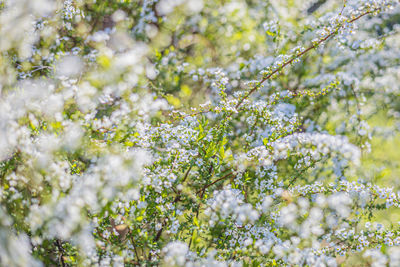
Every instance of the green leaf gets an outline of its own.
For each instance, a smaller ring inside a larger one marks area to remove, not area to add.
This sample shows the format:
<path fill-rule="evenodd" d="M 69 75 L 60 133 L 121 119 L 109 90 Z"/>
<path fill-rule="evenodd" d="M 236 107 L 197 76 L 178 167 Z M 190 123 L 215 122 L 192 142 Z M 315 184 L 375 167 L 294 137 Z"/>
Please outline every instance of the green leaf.
<path fill-rule="evenodd" d="M 224 147 L 225 146 L 221 145 L 219 151 L 219 156 L 221 160 L 224 160 L 225 156 L 225 152 Z"/>
<path fill-rule="evenodd" d="M 197 218 L 195 217 L 194 216 L 193 221 L 194 225 L 198 227 L 199 227 L 199 223 Z"/>

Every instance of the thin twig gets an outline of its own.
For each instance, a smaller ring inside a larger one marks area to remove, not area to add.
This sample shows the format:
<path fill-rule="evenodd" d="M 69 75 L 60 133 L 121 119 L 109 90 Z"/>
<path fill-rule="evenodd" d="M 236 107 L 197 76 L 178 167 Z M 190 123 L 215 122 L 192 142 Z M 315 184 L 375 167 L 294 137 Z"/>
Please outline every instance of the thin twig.
<path fill-rule="evenodd" d="M 135 255 L 137 259 L 138 262 L 140 262 L 140 258 L 136 247 L 135 243 L 133 239 L 133 237 L 131 234 L 131 241 L 134 248 Z"/>
<path fill-rule="evenodd" d="M 157 242 L 161 237 L 163 230 L 163 229 L 166 224 L 166 220 L 164 220 L 162 224 L 162 226 L 160 230 L 158 231 L 154 240 L 154 242 Z M 181 200 L 181 195 L 179 192 L 178 194 L 175 198 L 172 203 L 174 204 Z M 191 165 L 188 170 L 186 172 L 184 177 L 182 181 L 182 183 L 186 180 L 192 167 Z"/>
<path fill-rule="evenodd" d="M 195 193 L 198 194 L 199 194 L 201 191 L 203 196 L 205 190 L 206 189 L 211 186 L 218 182 L 227 178 L 231 175 L 233 174 L 233 172 L 229 172 L 229 173 L 222 177 L 209 184 L 207 184 L 204 186 L 202 186 L 204 187 Z"/>
<path fill-rule="evenodd" d="M 61 241 L 58 239 L 57 238 L 56 242 L 55 242 L 60 254 L 59 257 L 60 264 L 62 267 L 66 267 L 67 266 L 64 260 L 64 256 L 63 253 L 64 251 L 62 247 Z"/>
<path fill-rule="evenodd" d="M 274 75 L 278 73 L 282 70 L 287 66 L 297 59 L 301 57 L 305 54 L 314 49 L 324 42 L 328 40 L 331 37 L 337 34 L 339 30 L 344 25 L 340 25 L 340 27 L 326 36 L 297 55 L 289 60 L 279 67 L 278 67 L 269 74 L 266 76 L 251 89 L 248 94 L 247 94 L 242 98 L 240 99 L 235 107 L 236 109 L 252 94 L 259 89 L 259 88 L 265 81 L 269 79 Z M 363 17 L 376 11 L 378 10 L 373 10 L 375 11 L 369 11 L 362 14 L 348 21 L 347 23 L 352 23 L 357 20 Z"/>

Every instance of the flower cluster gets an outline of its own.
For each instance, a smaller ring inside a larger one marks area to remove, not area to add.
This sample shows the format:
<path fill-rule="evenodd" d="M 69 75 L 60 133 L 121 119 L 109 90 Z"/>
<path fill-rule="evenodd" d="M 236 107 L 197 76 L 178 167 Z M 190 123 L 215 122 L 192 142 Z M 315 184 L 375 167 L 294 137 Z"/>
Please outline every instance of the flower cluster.
<path fill-rule="evenodd" d="M 376 176 L 385 176 L 379 165 L 365 168 L 366 157 L 373 155 L 373 141 L 397 135 L 400 123 L 400 71 L 399 4 L 395 0 L 295 1 L 189 0 L 98 1 L 94 0 L 4 0 L 0 5 L 0 265 L 11 266 L 335 266 L 355 260 L 374 266 L 399 266 L 400 229 L 396 219 L 400 202 L 397 184 L 387 188 Z M 375 117 L 391 122 L 383 128 L 373 121 Z"/>

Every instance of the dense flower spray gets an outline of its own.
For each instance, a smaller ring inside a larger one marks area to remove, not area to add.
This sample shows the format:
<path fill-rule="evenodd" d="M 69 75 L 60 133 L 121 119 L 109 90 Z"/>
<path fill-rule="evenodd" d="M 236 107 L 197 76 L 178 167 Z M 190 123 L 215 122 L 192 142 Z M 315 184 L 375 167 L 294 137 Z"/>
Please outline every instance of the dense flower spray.
<path fill-rule="evenodd" d="M 336 266 L 354 256 L 373 266 L 399 266 L 400 230 L 396 220 L 385 226 L 377 220 L 379 212 L 400 208 L 400 193 L 367 178 L 362 166 L 362 156 L 371 152 L 370 141 L 375 135 L 392 136 L 399 128 L 400 62 L 400 7 L 395 0 L 295 1 L 266 1 L 144 0 L 140 1 L 52 0 L 4 0 L 0 5 L 0 265 L 11 266 Z M 370 127 L 367 118 L 379 112 L 394 124 L 386 128 Z"/>

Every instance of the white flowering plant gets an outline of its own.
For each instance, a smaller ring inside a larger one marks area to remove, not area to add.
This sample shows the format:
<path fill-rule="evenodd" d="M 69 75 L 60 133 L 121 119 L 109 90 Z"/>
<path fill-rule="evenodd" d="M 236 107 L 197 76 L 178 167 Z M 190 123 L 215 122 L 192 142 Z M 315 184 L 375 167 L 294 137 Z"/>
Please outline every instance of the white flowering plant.
<path fill-rule="evenodd" d="M 0 265 L 5 266 L 339 266 L 357 260 L 357 266 L 400 266 L 400 228 L 394 219 L 400 206 L 400 195 L 396 190 L 398 183 L 391 187 L 374 178 L 374 170 L 363 168 L 363 158 L 372 153 L 371 139 L 396 135 L 400 126 L 400 6 L 396 0 L 322 0 L 318 1 L 176 0 L 5 0 L 0 2 Z M 391 123 L 385 127 L 370 126 L 370 118 L 378 115 Z M 381 213 L 393 215 L 383 225 Z"/>

